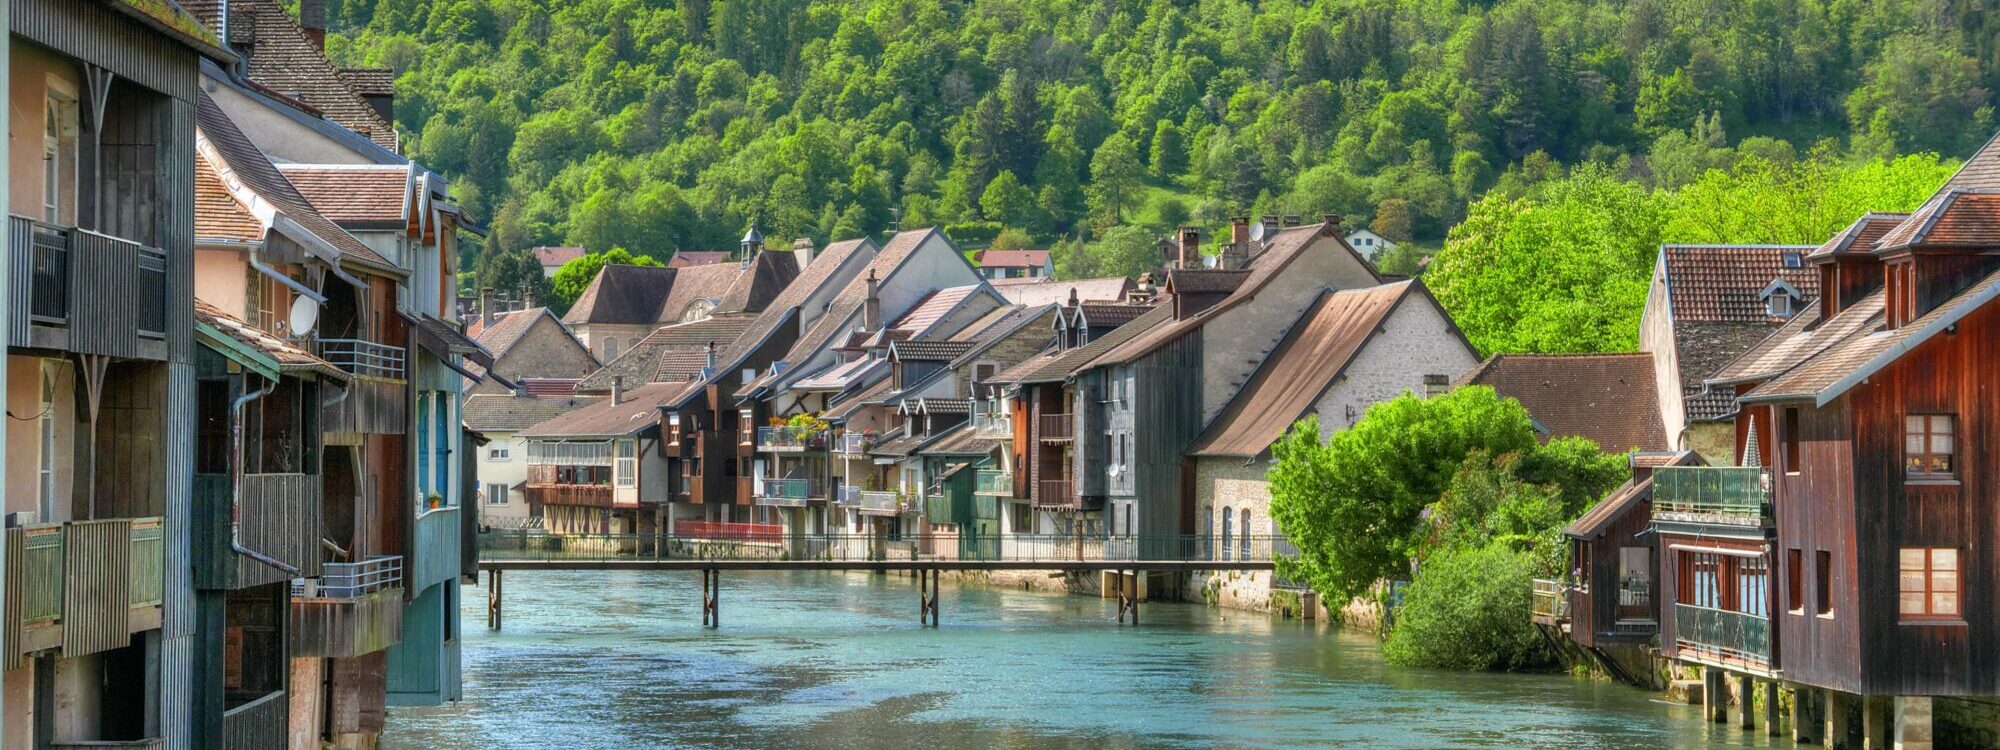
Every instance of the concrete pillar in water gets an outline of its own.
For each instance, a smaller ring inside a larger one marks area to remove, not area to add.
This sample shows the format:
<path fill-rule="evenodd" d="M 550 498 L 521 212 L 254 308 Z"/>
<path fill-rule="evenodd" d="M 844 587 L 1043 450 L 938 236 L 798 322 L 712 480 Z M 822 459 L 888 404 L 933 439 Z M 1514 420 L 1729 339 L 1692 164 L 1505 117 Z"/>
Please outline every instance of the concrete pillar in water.
<path fill-rule="evenodd" d="M 1805 686 L 1798 686 L 1793 690 L 1792 733 L 1794 742 L 1798 744 L 1819 744 L 1822 740 L 1825 726 L 1823 691 Z"/>
<path fill-rule="evenodd" d="M 1863 698 L 1863 747 L 1867 750 L 1888 750 L 1890 746 L 1892 717 L 1891 712 L 1891 699 L 1883 696 L 1870 696 Z"/>
<path fill-rule="evenodd" d="M 1738 680 L 1740 700 L 1739 726 L 1744 729 L 1754 729 L 1755 723 L 1755 680 L 1750 674 L 1738 675 Z"/>
<path fill-rule="evenodd" d="M 1825 746 L 1836 750 L 1858 750 L 1851 741 L 1852 729 L 1850 725 L 1850 709 L 1856 697 L 1835 691 L 1826 691 L 1824 709 L 1826 713 L 1824 739 Z"/>
<path fill-rule="evenodd" d="M 1765 704 L 1764 711 L 1767 735 L 1774 737 L 1782 736 L 1781 690 L 1779 682 L 1774 680 L 1764 684 L 1765 688 L 1764 693 Z"/>
<path fill-rule="evenodd" d="M 1933 750 L 1933 701 L 1931 697 L 1909 696 L 1893 698 L 1894 726 L 1893 747 L 1897 750 Z"/>

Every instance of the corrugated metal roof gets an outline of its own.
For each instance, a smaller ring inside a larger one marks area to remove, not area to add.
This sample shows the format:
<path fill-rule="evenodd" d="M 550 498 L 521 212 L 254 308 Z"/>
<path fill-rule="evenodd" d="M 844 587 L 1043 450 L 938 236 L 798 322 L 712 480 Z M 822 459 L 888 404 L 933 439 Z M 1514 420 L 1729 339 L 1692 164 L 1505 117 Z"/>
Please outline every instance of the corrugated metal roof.
<path fill-rule="evenodd" d="M 1665 435 L 1656 383 L 1654 356 L 1649 353 L 1625 354 L 1535 355 L 1506 354 L 1493 356 L 1455 380 L 1454 386 L 1482 385 L 1491 387 L 1500 395 L 1518 400 L 1552 438 L 1578 436 L 1592 439 L 1606 452 L 1622 452 L 1632 449 L 1665 450 L 1671 446 Z"/>
<path fill-rule="evenodd" d="M 1406 281 L 1365 288 L 1326 293 L 1308 309 L 1257 371 L 1195 442 L 1189 455 L 1257 457 L 1307 413 L 1393 311 L 1414 290 L 1422 290 L 1420 282 Z"/>

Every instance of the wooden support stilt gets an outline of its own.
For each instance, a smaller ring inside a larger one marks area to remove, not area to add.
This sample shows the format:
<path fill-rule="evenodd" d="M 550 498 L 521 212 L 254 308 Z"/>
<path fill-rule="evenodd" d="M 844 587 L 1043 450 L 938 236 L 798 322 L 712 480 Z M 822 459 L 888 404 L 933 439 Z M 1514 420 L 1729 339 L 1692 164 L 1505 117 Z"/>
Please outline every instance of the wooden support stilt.
<path fill-rule="evenodd" d="M 1773 737 L 1779 737 L 1783 735 L 1782 721 L 1780 683 L 1774 680 L 1764 683 L 1766 735 Z"/>
<path fill-rule="evenodd" d="M 502 623 L 503 581 L 501 569 L 494 569 L 489 572 L 488 579 L 488 630 L 500 630 Z"/>
<path fill-rule="evenodd" d="M 1740 705 L 1739 724 L 1740 728 L 1748 730 L 1755 728 L 1755 704 L 1756 684 L 1753 676 L 1748 674 L 1738 675 L 1739 691 L 1741 696 Z"/>
<path fill-rule="evenodd" d="M 719 628 L 719 595 L 720 583 L 719 570 L 711 568 L 702 570 L 702 583 L 703 595 L 702 608 L 703 626 L 711 628 Z"/>

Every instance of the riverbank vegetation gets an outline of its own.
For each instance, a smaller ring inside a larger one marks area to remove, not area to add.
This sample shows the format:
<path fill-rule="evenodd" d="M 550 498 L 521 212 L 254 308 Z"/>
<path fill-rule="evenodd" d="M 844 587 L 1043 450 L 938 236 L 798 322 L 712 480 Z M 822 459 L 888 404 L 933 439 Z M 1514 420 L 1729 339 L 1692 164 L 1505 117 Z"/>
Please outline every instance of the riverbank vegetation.
<path fill-rule="evenodd" d="M 1558 575 L 1564 563 L 1560 529 L 1629 475 L 1622 455 L 1604 454 L 1587 438 L 1562 438 L 1541 445 L 1525 408 L 1485 387 L 1469 387 L 1427 399 L 1410 394 L 1372 406 L 1355 425 L 1324 440 L 1316 417 L 1301 420 L 1273 449 L 1277 461 L 1269 473 L 1272 516 L 1300 550 L 1299 558 L 1281 563 L 1288 575 L 1302 578 L 1336 603 L 1367 594 L 1380 580 L 1411 580 L 1385 651 L 1396 664 L 1472 669 L 1522 669 L 1544 665 L 1549 657 L 1526 617 L 1530 578 Z"/>

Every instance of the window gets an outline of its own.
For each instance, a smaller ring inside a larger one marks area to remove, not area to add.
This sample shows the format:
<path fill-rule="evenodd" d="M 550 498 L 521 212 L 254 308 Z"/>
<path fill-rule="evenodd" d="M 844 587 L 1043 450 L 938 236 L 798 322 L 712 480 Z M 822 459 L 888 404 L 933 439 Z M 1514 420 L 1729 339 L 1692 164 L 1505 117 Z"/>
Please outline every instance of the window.
<path fill-rule="evenodd" d="M 1783 264 L 1785 268 L 1803 268 L 1803 257 L 1800 253 L 1792 252 L 1788 252 L 1783 255 Z"/>
<path fill-rule="evenodd" d="M 1798 614 L 1803 614 L 1805 608 L 1803 582 L 1803 557 L 1801 549 L 1793 548 L 1787 552 L 1787 603 L 1789 611 Z"/>
<path fill-rule="evenodd" d="M 1241 510 L 1241 521 L 1239 529 L 1240 547 L 1240 560 L 1246 560 L 1250 558 L 1252 550 L 1251 517 L 1251 512 L 1248 508 Z"/>
<path fill-rule="evenodd" d="M 1423 379 L 1424 387 L 1424 396 L 1428 398 L 1446 393 L 1449 389 L 1449 378 L 1441 374 L 1426 374 Z"/>
<path fill-rule="evenodd" d="M 1833 605 L 1831 597 L 1832 588 L 1831 581 L 1833 573 L 1830 551 L 1815 551 L 1815 613 L 1822 616 L 1831 616 L 1833 612 Z"/>
<path fill-rule="evenodd" d="M 1789 474 L 1797 474 L 1800 470 L 1800 439 L 1799 434 L 1800 418 L 1799 409 L 1795 407 L 1787 407 L 1783 414 L 1783 433 L 1780 438 L 1784 448 L 1784 471 Z"/>
<path fill-rule="evenodd" d="M 1763 556 L 1753 557 L 1737 557 L 1732 560 L 1736 585 L 1736 601 L 1731 610 L 1761 617 L 1768 617 L 1768 562 Z"/>
<path fill-rule="evenodd" d="M 1766 298 L 1767 314 L 1772 317 L 1790 317 L 1793 312 L 1793 299 L 1788 293 L 1780 291 L 1772 294 Z"/>
<path fill-rule="evenodd" d="M 1680 557 L 1680 568 L 1678 602 L 1704 608 L 1720 609 L 1722 604 L 1720 585 L 1721 556 L 1713 553 L 1681 552 Z"/>
<path fill-rule="evenodd" d="M 617 358 L 619 351 L 617 340 L 613 337 L 607 337 L 603 343 L 603 354 L 602 358 L 606 363 Z"/>
<path fill-rule="evenodd" d="M 1906 473 L 1910 478 L 1925 479 L 1950 478 L 1954 471 L 1953 457 L 1955 450 L 1953 438 L 1955 432 L 1954 417 L 1949 415 L 1911 415 L 1906 417 Z"/>
<path fill-rule="evenodd" d="M 1900 550 L 1899 611 L 1903 620 L 1955 620 L 1960 619 L 1958 550 L 1951 548 L 1904 548 Z"/>
<path fill-rule="evenodd" d="M 74 218 L 77 186 L 77 149 L 79 126 L 78 96 L 74 87 L 65 80 L 51 76 L 46 78 L 42 189 L 43 220 L 57 224 L 70 224 Z"/>
<path fill-rule="evenodd" d="M 1233 511 L 1226 507 L 1220 511 L 1221 525 L 1220 545 L 1221 553 L 1221 559 L 1230 561 L 1232 548 Z"/>
<path fill-rule="evenodd" d="M 57 451 L 55 407 L 56 399 L 56 370 L 45 363 L 41 370 L 41 396 L 37 421 L 39 430 L 40 452 L 38 467 L 39 513 L 37 521 L 43 523 L 54 522 L 55 518 L 56 487 L 55 482 L 55 466 Z"/>
<path fill-rule="evenodd" d="M 616 484 L 620 487 L 636 487 L 636 441 L 629 439 L 622 439 L 616 442 Z"/>
<path fill-rule="evenodd" d="M 511 446 L 509 442 L 502 441 L 489 444 L 487 451 L 487 457 L 489 461 L 503 462 L 511 460 Z"/>
<path fill-rule="evenodd" d="M 507 505 L 510 501 L 510 491 L 508 485 L 501 483 L 490 483 L 486 485 L 485 498 L 486 505 Z"/>

